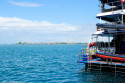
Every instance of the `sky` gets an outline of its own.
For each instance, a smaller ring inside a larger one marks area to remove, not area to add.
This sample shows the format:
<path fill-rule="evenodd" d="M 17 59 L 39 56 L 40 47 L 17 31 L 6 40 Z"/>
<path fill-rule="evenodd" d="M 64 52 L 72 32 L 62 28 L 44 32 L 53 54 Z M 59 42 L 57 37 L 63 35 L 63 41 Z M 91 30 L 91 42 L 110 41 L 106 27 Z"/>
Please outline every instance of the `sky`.
<path fill-rule="evenodd" d="M 29 42 L 33 43 L 44 42 L 80 42 L 85 43 L 83 42 L 88 42 L 91 35 L 93 33 L 96 31 L 96 27 L 95 24 L 100 21 L 97 18 L 96 20 L 96 16 L 98 12 L 98 4 L 99 4 L 98 0 L 0 0 L 0 44 L 12 44 L 20 42 Z"/>

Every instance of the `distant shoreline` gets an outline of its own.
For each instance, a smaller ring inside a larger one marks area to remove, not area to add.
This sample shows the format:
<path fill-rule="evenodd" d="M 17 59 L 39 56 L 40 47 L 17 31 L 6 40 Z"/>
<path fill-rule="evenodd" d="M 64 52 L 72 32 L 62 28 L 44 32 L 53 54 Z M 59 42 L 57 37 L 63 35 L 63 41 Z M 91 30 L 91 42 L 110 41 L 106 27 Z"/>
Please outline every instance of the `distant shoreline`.
<path fill-rule="evenodd" d="M 72 43 L 60 42 L 56 42 L 44 43 L 30 43 L 24 42 L 20 42 L 16 44 L 25 45 L 37 45 L 50 44 L 88 44 L 86 43 Z"/>

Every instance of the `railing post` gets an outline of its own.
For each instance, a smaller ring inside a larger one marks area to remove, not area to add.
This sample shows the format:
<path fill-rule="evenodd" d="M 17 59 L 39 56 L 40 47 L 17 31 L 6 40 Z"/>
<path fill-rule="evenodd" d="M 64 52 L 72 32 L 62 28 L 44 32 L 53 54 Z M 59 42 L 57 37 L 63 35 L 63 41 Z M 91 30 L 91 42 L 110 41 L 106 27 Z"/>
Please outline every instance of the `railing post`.
<path fill-rule="evenodd" d="M 124 24 L 123 20 L 124 21 L 123 13 L 125 13 L 123 11 L 124 7 L 123 6 L 123 2 L 122 4 L 122 24 Z"/>

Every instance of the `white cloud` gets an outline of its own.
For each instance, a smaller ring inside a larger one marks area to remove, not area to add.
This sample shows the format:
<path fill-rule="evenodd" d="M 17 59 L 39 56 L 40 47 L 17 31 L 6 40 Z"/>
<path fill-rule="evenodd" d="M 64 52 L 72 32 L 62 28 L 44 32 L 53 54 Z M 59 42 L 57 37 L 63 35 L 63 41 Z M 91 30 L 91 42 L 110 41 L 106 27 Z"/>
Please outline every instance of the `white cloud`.
<path fill-rule="evenodd" d="M 17 6 L 28 7 L 39 7 L 44 5 L 42 4 L 35 3 L 27 2 L 21 2 L 9 1 L 9 3 L 10 3 Z"/>
<path fill-rule="evenodd" d="M 1 39 L 0 43 L 16 43 L 20 41 L 33 42 L 88 42 L 89 38 L 91 35 L 91 34 L 95 32 L 95 26 L 96 28 L 95 24 L 86 24 L 74 26 L 74 25 L 64 23 L 56 24 L 46 21 L 35 21 L 27 20 L 15 17 L 11 18 L 7 17 L 0 17 L 0 31 Z"/>
<path fill-rule="evenodd" d="M 13 29 L 18 30 L 26 30 L 41 31 L 53 32 L 56 31 L 63 31 L 61 32 L 65 31 L 63 32 L 68 31 L 77 31 L 78 30 L 78 26 L 75 26 L 63 23 L 59 24 L 55 24 L 45 21 L 34 21 L 26 20 L 19 18 L 15 17 L 11 18 L 5 17 L 0 17 L 0 27 L 1 29 L 0 30 L 9 30 Z"/>

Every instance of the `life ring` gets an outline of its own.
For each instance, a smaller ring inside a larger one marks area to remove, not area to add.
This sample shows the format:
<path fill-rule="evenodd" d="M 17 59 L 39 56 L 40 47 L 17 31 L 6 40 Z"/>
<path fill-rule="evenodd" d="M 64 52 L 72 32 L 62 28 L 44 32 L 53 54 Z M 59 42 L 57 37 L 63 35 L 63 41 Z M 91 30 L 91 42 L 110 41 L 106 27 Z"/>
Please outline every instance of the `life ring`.
<path fill-rule="evenodd" d="M 107 58 L 106 61 L 109 65 L 110 64 L 112 63 L 112 58 Z"/>
<path fill-rule="evenodd" d="M 95 59 L 98 57 L 96 55 L 92 55 L 92 58 Z"/>

